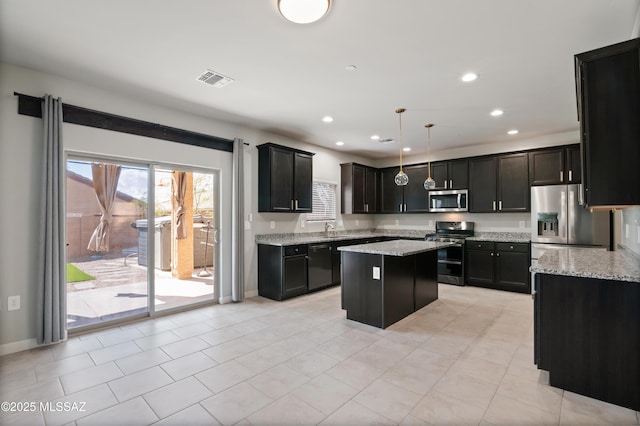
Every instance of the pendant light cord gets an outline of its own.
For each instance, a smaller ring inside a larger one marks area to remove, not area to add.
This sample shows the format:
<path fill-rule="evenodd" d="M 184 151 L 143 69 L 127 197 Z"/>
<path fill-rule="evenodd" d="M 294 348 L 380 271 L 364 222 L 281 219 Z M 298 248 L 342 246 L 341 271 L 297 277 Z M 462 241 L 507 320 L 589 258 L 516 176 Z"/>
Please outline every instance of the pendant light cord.
<path fill-rule="evenodd" d="M 427 127 L 428 131 L 428 178 L 431 178 L 431 153 L 430 132 L 430 126 Z"/>
<path fill-rule="evenodd" d="M 400 172 L 404 171 L 403 170 L 402 165 L 403 140 L 402 131 L 402 113 L 406 110 L 403 108 L 400 108 L 396 109 L 396 113 L 398 113 L 399 119 L 400 139 Z"/>

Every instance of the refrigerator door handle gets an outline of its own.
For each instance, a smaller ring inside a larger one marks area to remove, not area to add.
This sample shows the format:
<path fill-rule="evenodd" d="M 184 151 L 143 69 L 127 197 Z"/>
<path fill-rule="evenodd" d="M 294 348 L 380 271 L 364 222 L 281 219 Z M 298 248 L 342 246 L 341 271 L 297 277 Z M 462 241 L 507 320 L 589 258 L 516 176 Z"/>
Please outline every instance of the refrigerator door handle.
<path fill-rule="evenodd" d="M 575 191 L 571 187 L 568 191 L 568 205 L 567 214 L 568 218 L 567 222 L 568 230 L 568 243 L 570 244 L 574 243 L 575 239 L 576 214 L 576 210 Z"/>
<path fill-rule="evenodd" d="M 560 205 L 561 207 L 559 216 L 559 224 L 558 222 L 559 229 L 559 233 L 561 238 L 566 239 L 567 237 L 567 216 L 566 218 L 567 212 L 567 196 L 566 191 L 561 191 L 561 201 Z"/>

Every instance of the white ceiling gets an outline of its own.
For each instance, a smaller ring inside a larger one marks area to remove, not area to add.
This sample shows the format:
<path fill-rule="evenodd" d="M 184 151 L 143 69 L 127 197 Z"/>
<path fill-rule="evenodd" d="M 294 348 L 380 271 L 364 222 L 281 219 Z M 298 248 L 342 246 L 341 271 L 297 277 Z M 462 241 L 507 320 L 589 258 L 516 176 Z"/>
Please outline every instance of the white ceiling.
<path fill-rule="evenodd" d="M 412 154 L 426 151 L 426 123 L 431 122 L 433 151 L 543 136 L 577 129 L 572 55 L 629 39 L 637 34 L 640 0 L 334 0 L 329 14 L 316 23 L 301 26 L 284 20 L 276 10 L 276 0 L 119 0 L 0 0 L 0 57 L 2 61 L 66 77 L 197 114 L 228 120 L 296 138 L 302 141 L 375 158 L 397 156 L 398 144 L 383 145 L 370 139 L 371 134 L 398 139 L 397 106 L 408 109 L 403 115 L 404 144 L 413 147 Z M 236 82 L 219 89 L 197 82 L 195 77 L 208 68 L 233 78 Z M 474 83 L 461 83 L 460 76 L 468 70 L 481 75 Z M 504 115 L 495 119 L 488 114 L 495 108 L 504 109 Z M 505 133 L 514 127 L 521 132 L 514 137 Z M 329 124 L 320 121 L 327 114 L 335 119 Z M 356 65 L 357 71 L 346 71 L 346 65 Z M 338 139 L 346 145 L 336 147 Z"/>

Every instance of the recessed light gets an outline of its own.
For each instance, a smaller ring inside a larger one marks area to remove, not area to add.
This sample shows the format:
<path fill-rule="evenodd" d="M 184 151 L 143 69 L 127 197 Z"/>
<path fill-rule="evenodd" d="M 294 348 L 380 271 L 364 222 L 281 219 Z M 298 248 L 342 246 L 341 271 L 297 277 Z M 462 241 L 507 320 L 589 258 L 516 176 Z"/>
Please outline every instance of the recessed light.
<path fill-rule="evenodd" d="M 499 109 L 494 109 L 496 110 L 491 111 L 490 115 L 495 117 L 503 115 L 504 112 L 503 111 Z"/>
<path fill-rule="evenodd" d="M 519 133 L 520 132 L 516 129 L 511 129 L 513 130 L 509 130 L 507 133 L 510 135 L 514 135 Z"/>
<path fill-rule="evenodd" d="M 371 136 L 370 139 L 375 140 L 379 140 L 380 138 L 380 136 L 376 134 L 375 134 Z"/>
<path fill-rule="evenodd" d="M 410 147 L 404 147 L 403 150 L 404 152 L 408 152 L 412 150 L 411 149 Z"/>
<path fill-rule="evenodd" d="M 341 141 L 337 141 L 336 144 L 338 146 L 343 146 L 344 144 L 345 143 Z"/>
<path fill-rule="evenodd" d="M 344 68 L 348 71 L 354 71 L 358 68 L 354 65 L 348 65 Z"/>
<path fill-rule="evenodd" d="M 471 82 L 477 79 L 478 77 L 478 75 L 474 73 L 470 72 L 471 73 L 467 73 L 462 76 L 461 79 L 464 82 Z"/>
<path fill-rule="evenodd" d="M 322 121 L 326 123 L 328 123 L 333 122 L 333 118 L 330 116 L 326 116 L 322 118 Z"/>

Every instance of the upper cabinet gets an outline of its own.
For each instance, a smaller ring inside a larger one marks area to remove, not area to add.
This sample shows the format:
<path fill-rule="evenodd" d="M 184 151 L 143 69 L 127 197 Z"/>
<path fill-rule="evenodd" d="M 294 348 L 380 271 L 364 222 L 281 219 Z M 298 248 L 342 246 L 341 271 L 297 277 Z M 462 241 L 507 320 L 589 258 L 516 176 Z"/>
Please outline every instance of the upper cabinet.
<path fill-rule="evenodd" d="M 575 63 L 578 115 L 582 148 L 582 177 L 584 201 L 587 207 L 640 205 L 640 106 L 640 38 L 575 55 Z"/>
<path fill-rule="evenodd" d="M 380 176 L 380 213 L 409 213 L 428 212 L 428 200 L 427 193 L 424 189 L 424 181 L 428 175 L 428 169 L 426 164 L 403 166 L 403 170 L 409 178 L 409 183 L 405 186 L 396 186 L 394 179 L 399 170 L 399 167 L 384 168 L 379 170 Z"/>
<path fill-rule="evenodd" d="M 580 145 L 573 145 L 533 151 L 529 153 L 529 173 L 532 186 L 577 183 L 581 183 L 580 150 Z"/>
<path fill-rule="evenodd" d="M 313 153 L 269 143 L 257 146 L 259 154 L 258 163 L 258 212 L 312 212 L 312 163 Z"/>
<path fill-rule="evenodd" d="M 473 158 L 469 160 L 469 195 L 470 201 L 469 212 L 525 212 L 530 210 L 529 182 L 528 171 L 528 153 L 523 153 Z"/>
<path fill-rule="evenodd" d="M 341 214 L 371 213 L 377 213 L 377 201 L 378 169 L 354 163 L 341 164 Z"/>
<path fill-rule="evenodd" d="M 450 189 L 468 189 L 468 159 L 461 159 L 459 160 L 455 160 L 436 162 L 431 164 L 431 175 L 436 183 L 435 190 Z"/>

